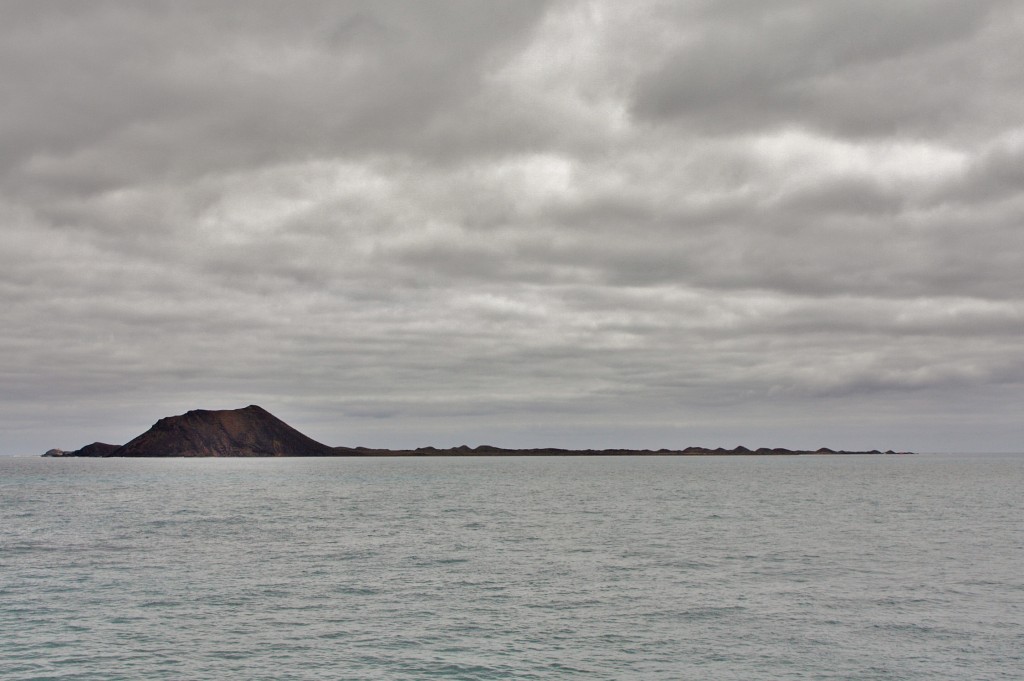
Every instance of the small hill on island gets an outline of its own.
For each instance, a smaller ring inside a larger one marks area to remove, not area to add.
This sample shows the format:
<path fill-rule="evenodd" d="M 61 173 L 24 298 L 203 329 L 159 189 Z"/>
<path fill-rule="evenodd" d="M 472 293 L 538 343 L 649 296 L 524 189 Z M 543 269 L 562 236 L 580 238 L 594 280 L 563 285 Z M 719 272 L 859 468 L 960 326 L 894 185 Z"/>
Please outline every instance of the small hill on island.
<path fill-rule="evenodd" d="M 181 415 L 162 418 L 147 431 L 116 450 L 100 455 L 131 457 L 260 457 L 329 456 L 333 454 L 333 449 L 306 436 L 257 405 L 251 405 L 242 409 L 213 411 L 207 410 L 194 410 Z"/>

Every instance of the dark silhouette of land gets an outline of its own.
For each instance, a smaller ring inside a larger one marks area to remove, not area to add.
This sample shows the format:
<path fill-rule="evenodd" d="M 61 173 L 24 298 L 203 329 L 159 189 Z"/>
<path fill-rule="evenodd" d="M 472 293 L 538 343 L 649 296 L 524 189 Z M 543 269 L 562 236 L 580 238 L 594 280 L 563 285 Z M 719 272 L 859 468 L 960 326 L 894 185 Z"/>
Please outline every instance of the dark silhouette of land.
<path fill-rule="evenodd" d="M 97 442 L 73 451 L 53 449 L 42 455 L 50 457 L 299 457 L 462 456 L 596 456 L 646 455 L 655 456 L 850 454 L 894 454 L 898 452 L 873 450 L 863 452 L 837 451 L 826 448 L 815 450 L 793 450 L 778 448 L 761 448 L 753 450 L 741 446 L 734 449 L 690 447 L 680 450 L 661 449 L 657 450 L 609 449 L 601 450 L 575 450 L 556 448 L 510 449 L 484 445 L 473 448 L 465 446 L 444 449 L 425 447 L 409 450 L 394 450 L 359 447 L 332 447 L 313 440 L 258 406 L 252 405 L 238 410 L 194 410 L 181 415 L 162 418 L 147 431 L 122 446 Z"/>

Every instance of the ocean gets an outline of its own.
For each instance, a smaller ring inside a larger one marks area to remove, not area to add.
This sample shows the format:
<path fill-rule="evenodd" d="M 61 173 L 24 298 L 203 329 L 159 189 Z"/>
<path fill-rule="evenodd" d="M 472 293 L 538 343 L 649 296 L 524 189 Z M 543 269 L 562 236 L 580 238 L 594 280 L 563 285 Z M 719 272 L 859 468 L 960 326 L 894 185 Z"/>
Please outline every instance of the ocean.
<path fill-rule="evenodd" d="M 0 458 L 0 679 L 151 679 L 801 679 L 1024 679 L 1024 455 L 918 455 L 912 456 L 219 459 L 76 459 Z"/>

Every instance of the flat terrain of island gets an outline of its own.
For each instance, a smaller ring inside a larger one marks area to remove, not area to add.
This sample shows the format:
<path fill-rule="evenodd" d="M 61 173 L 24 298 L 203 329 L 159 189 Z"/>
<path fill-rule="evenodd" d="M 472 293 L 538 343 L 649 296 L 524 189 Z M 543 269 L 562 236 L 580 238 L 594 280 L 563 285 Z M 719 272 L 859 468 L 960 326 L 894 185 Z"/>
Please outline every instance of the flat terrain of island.
<path fill-rule="evenodd" d="M 793 450 L 782 448 L 765 448 L 751 449 L 741 446 L 732 449 L 699 447 L 693 446 L 680 450 L 666 449 L 583 449 L 545 448 L 513 449 L 484 445 L 473 447 L 463 445 L 458 447 L 448 448 L 422 447 L 414 449 L 399 450 L 379 449 L 360 447 L 351 448 L 339 447 L 334 448 L 334 456 L 443 456 L 447 457 L 468 456 L 706 456 L 731 455 L 735 456 L 784 455 L 855 455 L 862 454 L 882 455 L 909 454 L 909 452 L 881 451 L 877 450 L 863 451 L 848 451 L 825 448 L 814 450 Z"/>

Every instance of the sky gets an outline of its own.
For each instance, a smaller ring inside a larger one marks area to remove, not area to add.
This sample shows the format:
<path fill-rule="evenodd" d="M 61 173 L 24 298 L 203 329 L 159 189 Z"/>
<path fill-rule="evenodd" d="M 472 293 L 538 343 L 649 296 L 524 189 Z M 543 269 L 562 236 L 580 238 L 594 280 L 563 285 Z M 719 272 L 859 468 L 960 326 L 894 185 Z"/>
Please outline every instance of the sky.
<path fill-rule="evenodd" d="M 0 454 L 26 454 L 131 439 L 164 415 L 258 404 L 314 438 L 332 445 L 395 447 L 468 445 L 668 448 L 723 446 L 1021 452 L 1024 441 L 1024 4 L 1017 0 L 814 0 L 267 2 L 0 1 Z"/>

